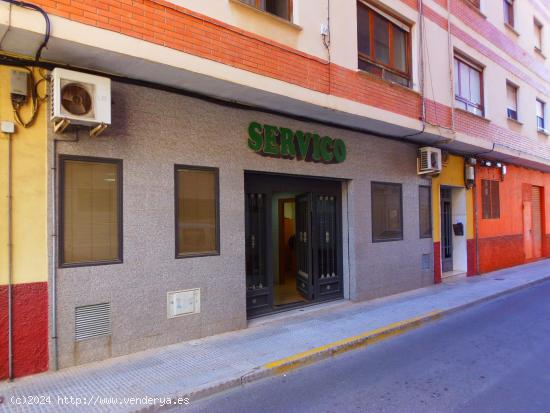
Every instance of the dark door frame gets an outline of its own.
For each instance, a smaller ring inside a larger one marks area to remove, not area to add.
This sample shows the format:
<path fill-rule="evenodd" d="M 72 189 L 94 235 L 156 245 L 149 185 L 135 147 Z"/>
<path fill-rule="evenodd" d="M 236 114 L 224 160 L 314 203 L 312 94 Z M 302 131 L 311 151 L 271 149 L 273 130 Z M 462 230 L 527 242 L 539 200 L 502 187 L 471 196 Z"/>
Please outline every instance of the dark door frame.
<path fill-rule="evenodd" d="M 313 303 L 337 299 L 344 297 L 343 262 L 343 236 L 342 213 L 342 182 L 345 180 L 332 178 L 274 173 L 244 170 L 244 197 L 246 202 L 247 193 L 261 193 L 265 195 L 265 201 L 267 206 L 265 215 L 266 235 L 265 257 L 267 265 L 265 270 L 269 291 L 266 295 L 261 305 L 251 309 L 250 301 L 259 298 L 260 291 L 247 291 L 247 318 L 252 318 L 262 315 L 287 310 L 293 306 L 276 309 L 273 302 L 273 285 L 274 281 L 273 264 L 272 215 L 272 204 L 273 194 L 289 192 L 296 193 L 311 193 L 315 195 L 320 194 L 334 196 L 336 201 L 336 224 L 338 267 L 338 271 L 340 275 L 340 290 L 330 294 L 316 294 Z"/>
<path fill-rule="evenodd" d="M 452 217 L 452 187 L 441 186 L 440 191 L 440 216 L 441 238 L 441 257 L 442 273 L 448 272 L 453 270 L 453 240 Z M 444 204 L 448 202 L 449 208 L 447 219 L 447 227 L 445 220 L 445 211 Z M 446 249 L 450 252 L 450 256 L 446 258 Z M 445 238 L 448 242 L 448 245 L 445 244 Z"/>

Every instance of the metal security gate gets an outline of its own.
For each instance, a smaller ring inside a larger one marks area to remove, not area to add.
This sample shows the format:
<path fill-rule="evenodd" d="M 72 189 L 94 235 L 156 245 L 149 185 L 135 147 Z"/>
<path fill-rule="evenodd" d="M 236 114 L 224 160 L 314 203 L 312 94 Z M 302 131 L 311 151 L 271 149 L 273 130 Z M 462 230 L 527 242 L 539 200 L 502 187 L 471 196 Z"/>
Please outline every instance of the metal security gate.
<path fill-rule="evenodd" d="M 312 272 L 312 235 L 311 210 L 312 198 L 311 194 L 305 194 L 296 197 L 296 233 L 297 237 L 296 244 L 297 267 L 296 284 L 296 288 L 301 295 L 308 300 L 312 300 L 314 293 L 314 278 Z"/>
<path fill-rule="evenodd" d="M 302 301 L 288 306 L 293 306 L 339 298 L 343 297 L 343 276 L 341 206 L 341 185 L 340 181 L 257 173 L 245 173 L 245 209 L 247 316 L 252 317 L 284 309 L 286 304 L 274 304 L 275 268 L 275 262 L 278 258 L 273 251 L 278 238 L 273 231 L 279 220 L 275 219 L 278 207 L 278 199 L 284 194 L 285 201 L 294 198 L 295 208 L 295 236 L 293 244 L 296 260 L 295 272 L 296 276 L 295 293 Z"/>
<path fill-rule="evenodd" d="M 266 194 L 262 193 L 246 193 L 245 210 L 245 236 L 246 240 L 245 245 L 246 267 L 247 307 L 251 312 L 261 312 L 271 307 L 272 301 L 271 292 L 267 268 L 266 250 L 267 244 L 267 199 Z"/>
<path fill-rule="evenodd" d="M 441 246 L 442 272 L 446 272 L 453 271 L 453 244 L 452 239 L 453 235 L 452 222 L 452 208 L 451 189 L 447 188 L 441 188 Z"/>
<path fill-rule="evenodd" d="M 314 242 L 312 246 L 312 251 L 314 266 L 313 270 L 316 282 L 315 296 L 320 299 L 325 299 L 342 294 L 342 277 L 340 272 L 341 264 L 340 262 L 341 258 L 338 252 L 338 236 L 341 231 L 338 225 L 337 208 L 336 197 L 327 195 L 314 195 L 313 217 L 313 222 Z"/>

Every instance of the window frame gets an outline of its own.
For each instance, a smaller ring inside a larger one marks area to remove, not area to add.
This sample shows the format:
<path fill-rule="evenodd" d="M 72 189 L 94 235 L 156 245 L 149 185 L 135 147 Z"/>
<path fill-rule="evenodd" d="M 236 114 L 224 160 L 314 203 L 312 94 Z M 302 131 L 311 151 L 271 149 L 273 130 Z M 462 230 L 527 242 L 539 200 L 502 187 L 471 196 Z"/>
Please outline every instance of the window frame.
<path fill-rule="evenodd" d="M 515 28 L 515 1 L 513 0 L 503 0 L 504 22 L 504 24 L 512 28 Z M 508 10 L 508 16 L 509 18 L 507 22 L 506 18 L 506 10 Z"/>
<path fill-rule="evenodd" d="M 406 55 L 406 71 L 402 72 L 391 65 L 394 59 L 393 36 L 393 26 L 403 30 L 390 20 L 386 18 L 383 14 L 378 13 L 373 6 L 371 7 L 368 2 L 361 0 L 356 0 L 357 8 L 360 4 L 368 9 L 369 23 L 369 41 L 370 57 L 363 53 L 357 47 L 358 63 L 362 61 L 388 71 L 401 77 L 405 77 L 408 81 L 410 89 L 412 82 L 412 46 L 411 25 L 404 22 L 397 17 L 394 17 L 390 12 L 383 11 L 394 19 L 398 21 L 404 26 L 408 27 L 409 31 L 405 31 L 406 35 L 405 47 Z M 388 46 L 389 64 L 387 65 L 376 60 L 375 54 L 374 25 L 374 15 L 376 14 L 388 22 Z M 362 68 L 358 70 L 370 73 Z M 387 81 L 384 77 L 383 74 L 379 77 Z M 359 35 L 359 27 L 356 34 Z M 378 77 L 375 73 L 373 75 Z M 356 23 L 359 25 L 359 21 Z"/>
<path fill-rule="evenodd" d="M 221 255 L 220 228 L 221 224 L 220 219 L 220 192 L 219 171 L 219 167 L 211 167 L 194 165 L 180 164 L 174 164 L 174 210 L 175 258 L 180 259 L 201 257 L 216 256 Z M 215 207 L 216 226 L 215 235 L 216 236 L 215 251 L 198 253 L 179 253 L 179 247 L 180 241 L 178 235 L 178 201 L 179 197 L 178 170 L 193 170 L 214 172 L 216 182 L 215 185 L 215 194 L 216 198 Z"/>
<path fill-rule="evenodd" d="M 419 185 L 419 192 L 418 190 L 419 196 L 419 238 L 424 239 L 433 238 L 433 232 L 432 201 L 432 187 L 428 185 Z M 429 208 L 428 215 L 429 213 L 429 229 L 430 235 L 425 237 L 422 233 L 420 214 L 421 212 L 421 192 L 422 188 L 428 189 L 428 194 L 429 200 L 428 204 Z"/>
<path fill-rule="evenodd" d="M 534 49 L 541 54 L 544 46 L 543 42 L 544 38 L 544 25 L 537 18 L 533 18 L 533 26 L 534 30 L 535 40 Z M 539 28 L 540 37 L 536 32 L 535 28 Z"/>
<path fill-rule="evenodd" d="M 279 18 L 289 22 L 293 22 L 293 0 L 285 0 L 287 1 L 288 13 L 288 18 L 280 16 L 265 9 L 266 8 L 261 8 L 261 0 L 254 0 L 254 5 L 252 5 L 243 1 L 244 0 L 238 0 L 240 1 L 244 4 L 250 7 L 252 7 L 258 10 L 273 16 L 275 16 Z"/>
<path fill-rule="evenodd" d="M 482 219 L 500 219 L 501 214 L 500 201 L 500 181 L 492 179 L 481 179 L 481 189 Z M 498 194 L 498 204 L 496 209 L 493 201 L 493 187 L 496 186 Z M 485 197 L 484 190 L 484 186 L 487 182 L 489 186 L 488 205 L 486 202 L 487 198 Z"/>
<path fill-rule="evenodd" d="M 458 108 L 460 109 L 477 116 L 485 117 L 484 84 L 484 68 L 481 66 L 462 56 L 461 54 L 455 53 L 454 55 L 454 59 L 463 64 L 476 71 L 480 73 L 480 103 L 479 105 L 457 94 L 460 92 L 461 86 L 460 65 L 458 65 L 459 72 L 454 74 L 458 77 L 458 90 L 459 91 L 455 90 L 455 99 L 465 104 L 466 107 L 471 106 L 476 108 L 481 111 L 481 115 L 472 112 L 467 109 Z M 453 64 L 454 67 L 454 61 Z"/>
<path fill-rule="evenodd" d="M 539 117 L 537 113 L 537 106 L 535 111 L 536 117 L 536 121 L 537 131 L 542 132 L 546 132 L 547 130 L 547 121 L 546 106 L 546 102 L 538 98 L 536 98 L 536 105 L 540 104 L 541 105 L 542 113 L 542 117 Z M 539 125 L 539 119 L 542 119 L 542 129 Z"/>
<path fill-rule="evenodd" d="M 510 81 L 506 80 L 506 89 L 507 95 L 506 102 L 506 109 L 507 119 L 509 119 L 514 121 L 519 122 L 519 86 Z M 514 89 L 515 93 L 515 118 L 510 116 L 509 111 L 512 109 L 508 107 L 508 88 L 510 88 Z"/>
<path fill-rule="evenodd" d="M 392 242 L 404 240 L 404 223 L 403 219 L 404 215 L 403 206 L 403 184 L 399 183 L 388 182 L 378 181 L 371 181 L 371 235 L 372 243 Z M 376 185 L 383 185 L 390 186 L 399 187 L 400 201 L 400 214 L 401 234 L 399 238 L 383 239 L 379 239 L 375 238 L 374 223 L 373 215 L 374 205 L 374 192 L 373 190 Z"/>
<path fill-rule="evenodd" d="M 58 229 L 58 268 L 69 268 L 95 266 L 105 265 L 120 264 L 124 262 L 123 253 L 123 160 L 116 158 L 110 158 L 60 154 L 58 157 L 59 174 L 58 179 Z M 118 199 L 117 206 L 118 254 L 119 258 L 115 260 L 93 261 L 74 263 L 66 263 L 64 253 L 65 231 L 64 232 L 65 216 L 65 161 L 77 161 L 95 163 L 102 163 L 115 164 L 117 167 L 117 195 Z"/>

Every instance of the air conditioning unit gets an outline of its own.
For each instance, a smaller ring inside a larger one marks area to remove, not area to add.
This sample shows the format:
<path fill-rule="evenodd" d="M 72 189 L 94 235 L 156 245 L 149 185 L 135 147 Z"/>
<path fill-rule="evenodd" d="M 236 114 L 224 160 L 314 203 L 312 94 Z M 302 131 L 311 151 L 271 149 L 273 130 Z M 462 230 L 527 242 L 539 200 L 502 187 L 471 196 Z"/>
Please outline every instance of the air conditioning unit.
<path fill-rule="evenodd" d="M 95 136 L 102 132 L 111 122 L 111 91 L 109 78 L 58 68 L 52 71 L 52 118 L 55 133 L 62 133 L 70 124 L 77 125 L 90 126 L 90 135 Z"/>
<path fill-rule="evenodd" d="M 432 147 L 421 147 L 419 150 L 419 155 L 417 165 L 417 171 L 418 175 L 432 175 L 440 173 L 442 169 L 442 153 L 440 149 Z"/>

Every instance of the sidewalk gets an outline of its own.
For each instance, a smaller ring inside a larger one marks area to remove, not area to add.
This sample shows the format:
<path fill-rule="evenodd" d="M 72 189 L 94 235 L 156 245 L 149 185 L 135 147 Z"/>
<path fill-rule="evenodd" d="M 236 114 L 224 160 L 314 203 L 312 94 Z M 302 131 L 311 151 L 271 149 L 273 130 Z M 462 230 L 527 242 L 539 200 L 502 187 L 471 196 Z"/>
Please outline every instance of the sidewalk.
<path fill-rule="evenodd" d="M 479 277 L 452 279 L 440 284 L 380 299 L 359 303 L 343 301 L 298 310 L 252 321 L 247 329 L 174 345 L 51 373 L 46 373 L 19 379 L 14 383 L 0 383 L 0 396 L 4 397 L 0 412 L 118 411 L 122 412 L 160 409 L 158 404 L 150 408 L 135 401 L 128 404 L 123 397 L 160 397 L 164 398 L 189 397 L 191 405 L 195 399 L 250 381 L 276 374 L 397 334 L 466 307 L 550 278 L 550 259 L 495 272 Z M 18 406 L 11 404 L 11 397 L 43 396 L 42 405 Z M 68 400 L 70 396 L 92 403 L 89 407 L 77 407 Z M 99 398 L 112 399 L 119 398 L 120 404 L 102 404 Z M 58 396 L 67 396 L 67 404 L 60 406 Z"/>

